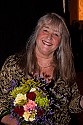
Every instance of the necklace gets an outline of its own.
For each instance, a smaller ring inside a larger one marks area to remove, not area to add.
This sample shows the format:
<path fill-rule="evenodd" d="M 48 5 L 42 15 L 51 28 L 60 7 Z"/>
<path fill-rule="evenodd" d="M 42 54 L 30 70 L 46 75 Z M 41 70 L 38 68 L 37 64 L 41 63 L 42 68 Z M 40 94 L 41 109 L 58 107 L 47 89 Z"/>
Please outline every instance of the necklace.
<path fill-rule="evenodd" d="M 39 67 L 44 68 L 53 67 L 53 57 L 47 58 L 40 56 L 36 53 L 37 57 L 37 59 Z"/>

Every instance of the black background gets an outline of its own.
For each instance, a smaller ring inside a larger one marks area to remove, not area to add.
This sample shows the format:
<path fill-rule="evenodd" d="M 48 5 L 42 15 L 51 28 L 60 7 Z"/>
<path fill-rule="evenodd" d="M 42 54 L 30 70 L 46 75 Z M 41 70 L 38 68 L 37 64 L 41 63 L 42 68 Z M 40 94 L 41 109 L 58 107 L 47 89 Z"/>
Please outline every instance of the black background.
<path fill-rule="evenodd" d="M 29 0 L 25 1 L 19 0 L 16 1 L 12 0 L 13 1 L 5 0 L 1 0 L 0 3 L 0 68 L 1 68 L 3 64 L 7 57 L 18 52 L 23 49 L 24 46 L 25 48 L 26 42 L 27 40 L 29 36 L 30 36 L 34 29 L 36 25 L 39 18 L 45 14 L 49 12 L 53 12 L 57 13 L 65 18 L 66 22 L 71 34 L 72 38 L 72 46 L 75 59 L 74 58 L 75 66 L 76 70 L 81 71 L 83 71 L 83 57 L 82 59 L 83 53 L 83 41 L 80 40 L 80 31 L 77 29 L 74 30 L 73 27 L 71 29 L 69 22 L 70 17 L 68 1 L 66 1 L 66 7 L 65 5 L 66 12 L 64 15 L 63 10 L 63 5 L 62 0 Z M 83 38 L 83 29 L 81 32 L 82 40 Z"/>
<path fill-rule="evenodd" d="M 1 0 L 0 3 L 0 67 L 1 67 L 5 60 L 9 55 L 14 54 L 14 53 L 19 51 L 20 50 L 26 45 L 26 41 L 27 39 L 31 34 L 34 29 L 37 22 L 40 17 L 45 14 L 49 12 L 55 12 L 63 16 L 63 13 L 62 0 L 47 0 L 49 1 L 41 0 L 28 0 L 26 1 L 28 2 L 19 0 L 15 1 L 11 1 L 5 0 L 7 1 Z"/>

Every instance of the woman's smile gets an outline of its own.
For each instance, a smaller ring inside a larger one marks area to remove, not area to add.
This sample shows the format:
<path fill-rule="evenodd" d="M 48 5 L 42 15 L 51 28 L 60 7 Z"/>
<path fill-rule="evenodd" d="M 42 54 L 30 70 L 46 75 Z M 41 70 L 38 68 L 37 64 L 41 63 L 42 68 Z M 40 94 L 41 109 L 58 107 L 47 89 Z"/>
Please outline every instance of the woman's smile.
<path fill-rule="evenodd" d="M 44 55 L 48 55 L 47 56 L 51 54 L 52 56 L 53 54 L 58 47 L 60 43 L 60 37 L 61 39 L 60 34 L 58 31 L 55 32 L 54 28 L 50 27 L 52 26 L 47 25 L 43 27 L 42 27 L 39 32 L 36 40 L 36 49 L 37 51 L 35 52 L 40 53 Z"/>
<path fill-rule="evenodd" d="M 43 40 L 42 39 L 42 43 L 47 46 L 51 46 L 52 44 L 50 42 Z"/>

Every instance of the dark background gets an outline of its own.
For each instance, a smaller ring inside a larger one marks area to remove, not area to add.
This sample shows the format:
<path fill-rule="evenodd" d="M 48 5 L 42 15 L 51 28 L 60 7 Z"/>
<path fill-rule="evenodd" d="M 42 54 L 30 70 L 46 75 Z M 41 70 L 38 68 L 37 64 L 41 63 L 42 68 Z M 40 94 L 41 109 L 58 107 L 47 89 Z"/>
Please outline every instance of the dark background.
<path fill-rule="evenodd" d="M 27 39 L 31 34 L 34 29 L 39 18 L 45 14 L 49 12 L 53 12 L 57 13 L 65 18 L 67 25 L 70 31 L 72 44 L 72 50 L 74 55 L 74 59 L 75 67 L 77 72 L 77 76 L 78 86 L 81 93 L 83 94 L 83 26 L 82 29 L 79 29 L 79 22 L 75 21 L 72 22 L 72 25 L 70 25 L 70 17 L 69 4 L 69 0 L 65 0 L 66 2 L 66 7 L 65 5 L 66 11 L 64 15 L 63 11 L 62 0 L 27 0 L 27 2 L 24 0 L 25 1 L 19 0 L 15 1 L 11 0 L 12 1 L 6 0 L 1 0 L 0 3 L 0 69 L 7 57 L 18 52 L 25 47 Z M 83 114 L 78 114 L 78 115 L 76 118 L 75 116 L 71 116 L 73 117 L 73 124 L 77 125 L 81 125 L 83 125 Z M 79 124 L 78 123 L 77 118 L 78 117 L 79 121 Z"/>
<path fill-rule="evenodd" d="M 9 55 L 14 54 L 14 53 L 19 51 L 20 50 L 26 45 L 26 41 L 27 39 L 31 34 L 34 29 L 37 22 L 40 17 L 45 14 L 49 12 L 55 12 L 63 16 L 63 13 L 62 0 L 47 0 L 49 1 L 41 0 L 27 0 L 27 2 L 25 1 L 17 0 L 16 2 L 14 1 L 8 1 L 1 0 L 0 3 L 0 69 L 5 60 Z"/>
<path fill-rule="evenodd" d="M 70 15 L 69 4 L 69 0 L 66 1 L 66 5 L 65 7 L 66 11 L 64 15 L 63 8 L 62 0 L 47 0 L 49 1 L 41 0 L 29 0 L 25 1 L 17 0 L 18 1 L 1 0 L 0 3 L 0 68 L 1 68 L 4 62 L 8 56 L 13 54 L 16 52 L 18 52 L 25 47 L 27 39 L 30 36 L 34 29 L 39 18 L 45 14 L 49 12 L 53 12 L 57 13 L 65 18 L 66 22 L 71 34 L 72 40 L 72 46 L 74 57 L 74 59 L 76 71 L 83 71 L 83 63 L 82 59 L 83 53 L 83 29 L 81 30 L 79 30 L 77 26 L 75 20 L 72 24 L 72 26 L 70 26 Z M 81 39 L 82 36 L 82 41 Z"/>

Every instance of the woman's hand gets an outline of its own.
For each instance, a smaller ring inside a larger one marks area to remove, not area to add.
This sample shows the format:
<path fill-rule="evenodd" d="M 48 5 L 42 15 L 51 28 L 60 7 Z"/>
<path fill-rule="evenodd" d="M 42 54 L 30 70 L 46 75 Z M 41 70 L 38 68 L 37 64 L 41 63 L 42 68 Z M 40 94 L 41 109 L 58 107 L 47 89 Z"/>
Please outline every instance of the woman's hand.
<path fill-rule="evenodd" d="M 80 102 L 80 105 L 83 109 L 83 97 L 82 95 Z"/>
<path fill-rule="evenodd" d="M 6 125 L 17 125 L 16 118 L 10 119 L 10 115 L 8 115 L 4 116 L 1 120 L 1 124 L 2 123 Z"/>

